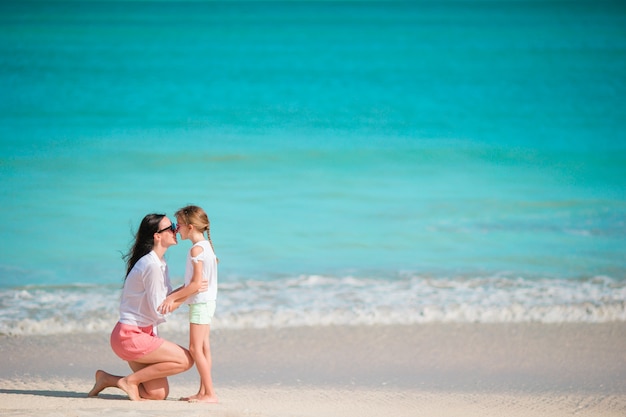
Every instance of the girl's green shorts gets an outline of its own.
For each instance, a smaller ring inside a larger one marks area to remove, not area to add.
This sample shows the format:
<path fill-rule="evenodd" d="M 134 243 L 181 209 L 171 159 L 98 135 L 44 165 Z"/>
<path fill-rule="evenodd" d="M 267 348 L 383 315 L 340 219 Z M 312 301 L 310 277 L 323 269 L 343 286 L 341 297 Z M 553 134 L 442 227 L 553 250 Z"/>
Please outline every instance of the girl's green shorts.
<path fill-rule="evenodd" d="M 211 324 L 212 319 L 214 315 L 216 308 L 216 302 L 213 300 L 205 303 L 201 303 L 189 304 L 189 319 L 190 323 L 195 324 Z"/>

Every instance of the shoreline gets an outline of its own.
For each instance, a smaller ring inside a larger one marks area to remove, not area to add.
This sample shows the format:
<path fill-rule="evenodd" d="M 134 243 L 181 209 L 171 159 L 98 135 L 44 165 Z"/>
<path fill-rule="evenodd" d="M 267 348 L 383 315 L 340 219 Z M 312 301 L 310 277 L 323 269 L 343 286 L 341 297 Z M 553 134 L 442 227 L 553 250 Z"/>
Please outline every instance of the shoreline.
<path fill-rule="evenodd" d="M 445 324 L 377 326 L 341 326 L 227 330 L 212 330 L 213 376 L 221 403 L 215 407 L 216 415 L 301 416 L 342 416 L 415 415 L 415 410 L 422 410 L 419 415 L 571 415 L 608 416 L 626 415 L 626 322 L 609 323 L 551 324 Z M 126 415 L 132 410 L 146 410 L 147 415 L 177 415 L 182 410 L 206 412 L 206 407 L 174 401 L 177 397 L 189 394 L 197 388 L 198 377 L 195 369 L 170 378 L 171 392 L 166 402 L 131 403 L 120 390 L 107 389 L 96 399 L 85 399 L 97 368 L 120 374 L 128 373 L 127 365 L 113 354 L 108 344 L 108 333 L 88 333 L 44 336 L 0 336 L 0 409 L 3 415 L 51 415 L 56 408 L 89 410 L 84 415 L 98 415 L 113 410 L 111 415 Z M 185 346 L 188 334 L 163 327 L 161 331 L 163 337 Z"/>

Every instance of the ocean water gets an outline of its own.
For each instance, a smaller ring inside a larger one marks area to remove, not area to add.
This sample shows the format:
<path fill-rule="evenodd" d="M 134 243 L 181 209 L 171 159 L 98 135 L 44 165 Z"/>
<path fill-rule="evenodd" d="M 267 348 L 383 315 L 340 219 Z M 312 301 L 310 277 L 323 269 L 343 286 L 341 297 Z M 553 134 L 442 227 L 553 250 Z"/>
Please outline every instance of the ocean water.
<path fill-rule="evenodd" d="M 124 268 L 121 254 L 127 251 L 141 218 L 149 212 L 172 213 L 189 202 L 206 208 L 212 223 L 212 238 L 219 258 L 220 284 L 216 328 L 352 324 L 404 324 L 434 322 L 597 322 L 626 320 L 626 8 L 618 1 L 478 1 L 243 1 L 33 1 L 0 3 L 0 325 L 1 334 L 55 333 L 109 330 L 115 324 Z M 181 241 L 166 254 L 174 284 L 181 284 L 188 241 Z M 170 322 L 185 329 L 185 312 L 174 312 Z"/>

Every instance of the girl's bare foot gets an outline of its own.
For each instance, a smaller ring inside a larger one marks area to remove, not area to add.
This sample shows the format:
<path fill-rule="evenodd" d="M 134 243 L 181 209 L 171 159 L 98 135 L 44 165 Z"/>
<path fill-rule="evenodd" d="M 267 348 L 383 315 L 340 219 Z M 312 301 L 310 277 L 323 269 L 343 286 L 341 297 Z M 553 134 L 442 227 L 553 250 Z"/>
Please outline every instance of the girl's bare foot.
<path fill-rule="evenodd" d="M 197 398 L 191 399 L 188 401 L 191 403 L 218 403 L 218 397 L 214 395 L 213 396 L 203 395 L 199 395 L 197 396 L 193 396 Z"/>
<path fill-rule="evenodd" d="M 187 397 L 183 397 L 179 398 L 179 401 L 189 401 L 187 402 L 193 401 L 199 398 L 200 397 L 205 396 L 205 393 L 202 387 L 198 393 Z"/>
<path fill-rule="evenodd" d="M 138 385 L 134 385 L 128 382 L 125 377 L 120 379 L 117 383 L 117 387 L 121 389 L 126 392 L 128 396 L 131 401 L 139 401 L 143 400 L 139 394 L 139 390 Z"/>

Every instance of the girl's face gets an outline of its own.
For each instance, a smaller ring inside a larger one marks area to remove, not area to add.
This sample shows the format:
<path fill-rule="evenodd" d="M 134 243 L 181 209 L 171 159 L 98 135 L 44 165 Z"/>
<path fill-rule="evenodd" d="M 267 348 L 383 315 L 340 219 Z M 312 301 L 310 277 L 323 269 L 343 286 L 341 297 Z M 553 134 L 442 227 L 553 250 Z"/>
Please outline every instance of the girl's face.
<path fill-rule="evenodd" d="M 177 217 L 178 229 L 178 233 L 179 233 L 182 240 L 190 239 L 189 238 L 190 226 L 182 221 L 182 219 L 178 218 Z"/>

